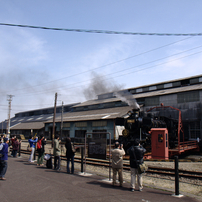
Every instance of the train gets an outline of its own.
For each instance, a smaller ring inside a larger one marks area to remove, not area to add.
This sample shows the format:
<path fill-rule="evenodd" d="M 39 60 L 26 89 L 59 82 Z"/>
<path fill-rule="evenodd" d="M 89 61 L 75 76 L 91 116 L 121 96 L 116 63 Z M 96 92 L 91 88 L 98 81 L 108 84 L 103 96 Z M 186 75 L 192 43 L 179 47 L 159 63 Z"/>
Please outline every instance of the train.
<path fill-rule="evenodd" d="M 122 131 L 122 135 L 120 136 L 118 141 L 122 144 L 125 151 L 127 151 L 130 147 L 135 139 L 139 139 L 143 147 L 146 148 L 147 152 L 151 152 L 151 136 L 150 132 L 151 128 L 167 128 L 168 130 L 169 144 L 169 149 L 170 149 L 174 148 L 176 143 L 178 140 L 178 120 L 169 117 L 161 116 L 155 117 L 153 113 L 151 112 L 146 112 L 140 111 L 140 108 L 130 110 L 127 114 L 127 117 L 117 117 L 115 121 L 115 125 L 118 126 L 123 126 L 126 128 Z"/>

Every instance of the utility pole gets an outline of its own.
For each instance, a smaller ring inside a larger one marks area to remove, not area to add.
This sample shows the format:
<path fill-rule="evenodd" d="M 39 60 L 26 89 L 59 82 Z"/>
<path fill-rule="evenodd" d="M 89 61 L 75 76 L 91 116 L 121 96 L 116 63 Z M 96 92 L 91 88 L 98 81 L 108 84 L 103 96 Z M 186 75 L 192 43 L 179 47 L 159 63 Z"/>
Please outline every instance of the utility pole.
<path fill-rule="evenodd" d="M 60 138 L 62 141 L 62 137 L 63 127 L 63 115 L 64 109 L 63 102 L 62 100 L 62 105 L 61 118 L 61 138 Z"/>
<path fill-rule="evenodd" d="M 54 145 L 55 131 L 55 121 L 56 111 L 57 97 L 57 93 L 55 93 L 55 101 L 54 110 L 53 121 L 53 125 L 52 138 L 52 148 Z"/>
<path fill-rule="evenodd" d="M 14 97 L 14 95 L 7 95 L 8 99 L 7 97 L 7 101 L 9 102 L 8 111 L 8 116 L 7 129 L 7 136 L 10 137 L 10 119 L 11 105 L 12 97 Z"/>

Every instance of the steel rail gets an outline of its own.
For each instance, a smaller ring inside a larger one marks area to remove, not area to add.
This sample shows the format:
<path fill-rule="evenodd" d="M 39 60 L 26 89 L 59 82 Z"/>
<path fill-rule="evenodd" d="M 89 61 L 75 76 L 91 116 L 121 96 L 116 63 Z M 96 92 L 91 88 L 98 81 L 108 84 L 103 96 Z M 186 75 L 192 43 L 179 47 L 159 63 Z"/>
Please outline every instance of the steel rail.
<path fill-rule="evenodd" d="M 160 167 L 148 166 L 148 168 L 147 173 L 171 176 L 175 177 L 175 169 L 169 168 Z M 196 179 L 202 180 L 202 172 L 197 171 L 193 171 L 183 170 L 180 169 L 179 171 L 179 175 L 180 177 Z M 94 159 L 90 158 L 86 158 L 86 164 L 96 166 L 103 166 L 108 168 L 109 166 L 109 162 L 108 160 Z M 124 161 L 123 168 L 124 170 L 129 171 L 130 169 L 129 163 L 125 163 Z M 75 156 L 74 161 L 78 163 L 81 163 L 81 158 L 77 156 Z M 21 153 L 26 154 L 30 154 L 30 152 L 25 150 L 21 150 Z M 66 160 L 66 158 L 65 156 L 61 156 L 61 160 Z M 36 155 L 38 155 L 37 152 Z"/>

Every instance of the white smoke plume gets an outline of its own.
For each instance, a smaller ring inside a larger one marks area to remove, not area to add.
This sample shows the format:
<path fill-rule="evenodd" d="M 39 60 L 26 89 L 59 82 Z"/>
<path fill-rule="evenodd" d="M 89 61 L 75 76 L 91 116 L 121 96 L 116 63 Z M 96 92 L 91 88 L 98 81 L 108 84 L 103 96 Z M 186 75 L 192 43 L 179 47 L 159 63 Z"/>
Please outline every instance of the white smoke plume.
<path fill-rule="evenodd" d="M 122 101 L 127 103 L 127 104 L 135 109 L 140 109 L 140 107 L 136 100 L 131 93 L 127 90 L 124 90 L 120 91 L 116 91 L 114 94 L 116 97 L 121 99 Z"/>

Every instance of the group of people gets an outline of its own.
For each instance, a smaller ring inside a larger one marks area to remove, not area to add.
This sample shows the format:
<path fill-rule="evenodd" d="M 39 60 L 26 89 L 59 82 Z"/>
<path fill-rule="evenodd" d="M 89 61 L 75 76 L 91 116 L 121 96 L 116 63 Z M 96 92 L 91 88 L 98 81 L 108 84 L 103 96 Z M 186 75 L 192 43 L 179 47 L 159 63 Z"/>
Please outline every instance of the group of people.
<path fill-rule="evenodd" d="M 29 162 L 34 162 L 33 159 L 35 148 L 38 152 L 38 156 L 37 165 L 39 166 L 43 166 L 44 155 L 45 153 L 46 138 L 42 135 L 41 134 L 40 138 L 36 137 L 30 137 L 30 139 L 28 140 L 31 153 L 29 158 Z M 74 156 L 76 151 L 73 144 L 72 143 L 70 138 L 68 137 L 67 136 L 65 145 L 66 149 L 67 167 L 67 171 L 68 175 L 69 173 L 74 174 Z M 60 139 L 59 135 L 56 135 L 54 141 L 53 149 L 54 161 L 54 170 L 60 171 L 61 167 L 60 168 L 61 159 L 60 154 L 61 156 L 61 149 L 59 145 L 60 143 Z M 71 172 L 70 169 L 70 161 L 71 163 Z"/>
<path fill-rule="evenodd" d="M 69 173 L 74 174 L 74 158 L 76 150 L 75 149 L 73 143 L 72 143 L 70 138 L 68 137 L 67 136 L 65 145 L 66 149 L 67 166 L 67 173 L 69 174 L 71 174 Z M 54 169 L 58 171 L 60 171 L 60 164 L 61 160 L 60 156 L 61 154 L 61 150 L 59 146 L 60 139 L 58 135 L 56 135 L 54 142 L 54 148 L 53 152 L 54 158 Z M 71 173 L 70 170 L 70 161 L 71 163 Z"/>
<path fill-rule="evenodd" d="M 137 175 L 137 182 L 139 191 L 143 191 L 142 180 L 142 175 L 143 174 L 139 173 L 138 166 L 143 163 L 143 156 L 146 151 L 140 144 L 137 139 L 132 142 L 132 146 L 126 151 L 130 157 L 131 181 L 131 191 L 135 191 L 136 177 Z M 118 173 L 120 186 L 123 186 L 123 157 L 125 154 L 123 147 L 123 145 L 118 142 L 115 142 L 115 149 L 112 150 L 112 158 L 113 180 L 112 184 L 114 187 L 117 183 L 116 182 L 117 173 Z M 36 148 L 39 154 L 38 156 L 37 165 L 39 166 L 43 165 L 45 150 L 46 141 L 45 137 L 41 134 L 40 138 L 36 137 L 30 137 L 29 141 L 29 145 L 31 150 L 31 154 L 29 158 L 29 162 L 33 162 L 33 156 Z M 3 140 L 1 138 L 0 149 L 0 180 L 6 180 L 5 176 L 7 169 L 9 139 L 5 137 Z M 66 149 L 67 167 L 67 174 L 74 174 L 74 158 L 76 150 L 70 138 L 68 137 L 65 144 Z M 53 151 L 54 159 L 54 169 L 60 172 L 61 153 L 61 149 L 59 145 L 60 141 L 58 135 L 55 136 Z M 12 140 L 13 151 L 12 152 L 13 157 L 16 157 L 17 151 L 20 143 L 15 136 Z M 70 168 L 70 161 L 71 163 L 71 171 Z"/>
<path fill-rule="evenodd" d="M 129 155 L 130 156 L 130 160 L 131 178 L 131 191 L 134 192 L 135 188 L 136 181 L 136 177 L 137 175 L 137 180 L 139 191 L 141 191 L 143 190 L 142 179 L 142 175 L 143 174 L 139 173 L 138 166 L 143 163 L 143 158 L 144 154 L 146 151 L 140 144 L 138 139 L 137 139 L 132 142 L 132 146 L 126 151 Z M 113 176 L 113 180 L 112 185 L 115 186 L 116 184 L 116 180 L 117 174 L 118 172 L 120 186 L 124 185 L 123 184 L 123 157 L 125 154 L 125 152 L 123 148 L 123 145 L 118 142 L 115 142 L 115 149 L 112 150 L 112 162 Z"/>

